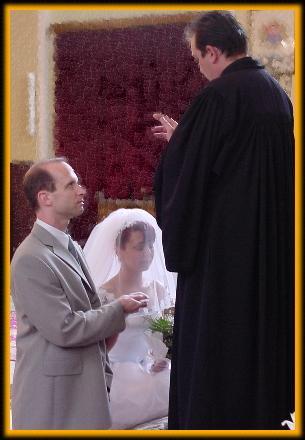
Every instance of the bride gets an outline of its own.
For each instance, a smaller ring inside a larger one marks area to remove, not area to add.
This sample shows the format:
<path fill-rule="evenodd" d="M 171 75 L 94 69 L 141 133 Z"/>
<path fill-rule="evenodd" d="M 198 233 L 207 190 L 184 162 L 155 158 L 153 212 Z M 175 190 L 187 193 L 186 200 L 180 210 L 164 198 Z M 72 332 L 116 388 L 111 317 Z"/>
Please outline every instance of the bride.
<path fill-rule="evenodd" d="M 154 217 L 144 210 L 136 208 L 132 209 L 119 209 L 113 212 L 103 221 L 95 226 L 84 247 L 84 253 L 103 304 L 111 301 L 121 295 L 139 291 L 147 294 L 149 298 L 147 309 L 126 317 L 126 329 L 110 341 L 108 346 L 111 365 L 113 372 L 113 380 L 110 393 L 110 406 L 112 418 L 112 429 L 128 429 L 144 422 L 167 415 L 170 372 L 170 362 L 166 357 L 167 347 L 149 331 L 150 319 L 161 315 L 161 311 L 174 305 L 176 286 L 176 276 L 166 270 L 162 246 L 161 232 Z"/>

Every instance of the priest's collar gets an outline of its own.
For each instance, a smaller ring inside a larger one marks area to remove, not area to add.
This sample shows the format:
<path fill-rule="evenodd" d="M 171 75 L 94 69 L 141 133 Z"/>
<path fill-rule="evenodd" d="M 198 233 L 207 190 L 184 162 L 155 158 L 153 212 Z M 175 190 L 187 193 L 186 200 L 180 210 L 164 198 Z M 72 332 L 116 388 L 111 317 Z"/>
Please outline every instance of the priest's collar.
<path fill-rule="evenodd" d="M 237 60 L 233 62 L 224 69 L 221 75 L 222 76 L 228 74 L 226 73 L 231 73 L 237 71 L 247 69 L 262 69 L 265 67 L 257 60 L 256 60 L 249 56 L 245 56 L 245 57 L 237 59 Z"/>

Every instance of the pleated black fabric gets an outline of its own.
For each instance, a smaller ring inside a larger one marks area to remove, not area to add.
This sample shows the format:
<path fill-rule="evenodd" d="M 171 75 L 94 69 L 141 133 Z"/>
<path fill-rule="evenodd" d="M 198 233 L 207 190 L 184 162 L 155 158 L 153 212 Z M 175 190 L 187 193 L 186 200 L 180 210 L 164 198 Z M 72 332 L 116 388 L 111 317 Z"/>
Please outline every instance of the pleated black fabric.
<path fill-rule="evenodd" d="M 155 188 L 157 220 L 163 232 L 163 243 L 167 268 L 178 273 L 170 392 L 169 429 L 283 429 L 280 422 L 290 417 L 289 413 L 294 411 L 294 153 L 293 114 L 291 102 L 277 82 L 252 58 L 246 57 L 236 61 L 224 70 L 220 78 L 210 82 L 195 99 L 183 116 L 168 145 L 155 175 Z"/>

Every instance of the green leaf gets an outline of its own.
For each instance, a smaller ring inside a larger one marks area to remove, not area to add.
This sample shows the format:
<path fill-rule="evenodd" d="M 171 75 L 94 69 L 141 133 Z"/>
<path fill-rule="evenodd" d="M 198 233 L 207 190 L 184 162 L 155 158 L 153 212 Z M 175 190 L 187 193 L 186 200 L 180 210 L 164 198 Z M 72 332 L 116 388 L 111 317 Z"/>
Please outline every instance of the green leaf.
<path fill-rule="evenodd" d="M 151 321 L 150 328 L 151 330 L 156 332 L 160 332 L 164 335 L 171 335 L 172 333 L 173 328 L 173 324 L 171 320 L 163 317 L 159 317 L 159 318 L 154 319 Z"/>

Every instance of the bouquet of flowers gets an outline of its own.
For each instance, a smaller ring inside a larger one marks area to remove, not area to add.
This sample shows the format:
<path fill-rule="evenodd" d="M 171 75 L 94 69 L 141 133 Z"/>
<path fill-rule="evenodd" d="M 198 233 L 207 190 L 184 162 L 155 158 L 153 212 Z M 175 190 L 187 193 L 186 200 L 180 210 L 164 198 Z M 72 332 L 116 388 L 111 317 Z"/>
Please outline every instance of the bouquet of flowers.
<path fill-rule="evenodd" d="M 162 337 L 164 343 L 168 349 L 166 357 L 171 359 L 172 341 L 173 335 L 174 313 L 174 306 L 168 309 L 164 309 L 161 316 L 154 318 L 150 318 L 150 329 L 152 332 L 161 333 Z"/>

